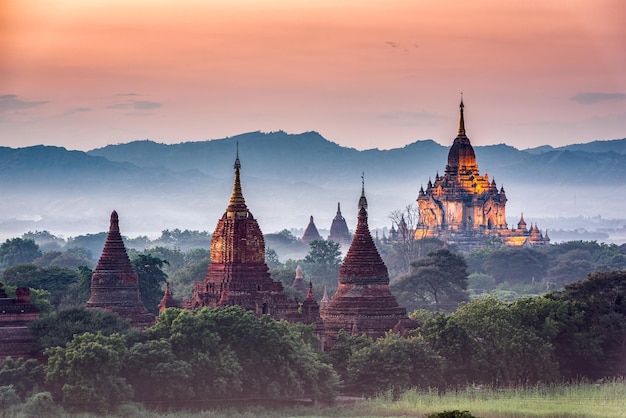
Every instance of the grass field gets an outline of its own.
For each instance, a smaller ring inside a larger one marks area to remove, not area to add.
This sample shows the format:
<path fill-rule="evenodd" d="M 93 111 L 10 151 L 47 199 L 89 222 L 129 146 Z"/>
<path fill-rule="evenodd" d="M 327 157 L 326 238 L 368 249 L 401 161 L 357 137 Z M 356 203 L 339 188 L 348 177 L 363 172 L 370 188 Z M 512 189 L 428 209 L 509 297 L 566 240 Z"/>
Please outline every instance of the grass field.
<path fill-rule="evenodd" d="M 366 401 L 362 407 L 362 415 L 377 416 L 421 416 L 427 413 L 455 410 L 465 410 L 478 417 L 487 418 L 517 418 L 528 417 L 573 418 L 626 418 L 626 381 L 622 380 L 598 384 L 581 383 L 579 384 L 552 386 L 539 386 L 526 389 L 498 390 L 479 390 L 471 388 L 461 391 L 440 396 L 435 393 L 418 393 L 414 391 L 407 392 L 397 401 L 393 402 L 383 397 Z"/>
<path fill-rule="evenodd" d="M 276 408 L 264 407 L 229 408 L 225 409 L 187 412 L 181 411 L 159 413 L 145 408 L 140 404 L 131 404 L 123 405 L 113 414 L 107 417 L 168 418 L 201 418 L 240 417 L 245 418 L 270 417 L 423 417 L 428 413 L 458 410 L 470 412 L 473 416 L 483 418 L 616 418 L 626 418 L 626 380 L 616 380 L 600 384 L 581 383 L 568 385 L 540 386 L 524 389 L 496 390 L 481 390 L 472 388 L 440 395 L 435 392 L 422 392 L 410 391 L 402 395 L 399 400 L 394 401 L 387 396 L 358 401 L 353 404 L 341 404 L 325 407 L 320 405 Z M 0 410 L 0 417 L 70 417 L 75 418 L 106 417 L 102 415 L 80 414 L 70 414 L 54 408 L 36 413 L 15 408 L 10 410 Z"/>

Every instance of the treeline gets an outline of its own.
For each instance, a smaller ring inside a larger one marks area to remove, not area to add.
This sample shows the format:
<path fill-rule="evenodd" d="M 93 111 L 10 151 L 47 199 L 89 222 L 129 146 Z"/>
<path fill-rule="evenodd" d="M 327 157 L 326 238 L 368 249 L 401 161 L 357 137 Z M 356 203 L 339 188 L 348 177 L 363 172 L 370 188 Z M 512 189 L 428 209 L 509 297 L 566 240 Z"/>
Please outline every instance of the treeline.
<path fill-rule="evenodd" d="M 371 396 L 390 392 L 394 397 L 411 388 L 447 391 L 474 385 L 502 388 L 626 376 L 626 272 L 593 273 L 585 281 L 568 284 L 563 291 L 507 302 L 490 296 L 465 303 L 452 313 L 413 312 L 413 316 L 421 325 L 404 337 L 391 333 L 377 340 L 341 332 L 336 345 L 328 353 L 323 353 L 311 327 L 274 320 L 268 316 L 259 317 L 238 307 L 190 310 L 169 309 L 159 316 L 155 325 L 143 331 L 136 330 L 113 314 L 77 308 L 46 316 L 33 324 L 37 353 L 44 355 L 44 362 L 5 359 L 0 364 L 0 407 L 37 405 L 41 408 L 104 412 L 117 405 L 133 402 L 191 409 L 212 400 L 230 401 L 235 404 L 250 400 L 309 398 L 330 401 L 338 393 Z"/>
<path fill-rule="evenodd" d="M 6 359 L 0 362 L 0 408 L 14 407 L 23 401 L 26 408 L 36 403 L 40 409 L 53 409 L 52 400 L 69 411 L 115 412 L 115 407 L 131 402 L 182 408 L 204 405 L 210 400 L 227 400 L 237 403 L 251 400 L 308 398 L 331 401 L 337 392 L 339 380 L 331 365 L 324 361 L 311 327 L 274 320 L 268 316 L 259 317 L 237 306 L 213 309 L 203 308 L 192 311 L 169 309 L 159 316 L 155 325 L 143 331 L 132 328 L 112 313 L 76 308 L 45 317 L 33 324 L 37 353 L 45 362 Z"/>

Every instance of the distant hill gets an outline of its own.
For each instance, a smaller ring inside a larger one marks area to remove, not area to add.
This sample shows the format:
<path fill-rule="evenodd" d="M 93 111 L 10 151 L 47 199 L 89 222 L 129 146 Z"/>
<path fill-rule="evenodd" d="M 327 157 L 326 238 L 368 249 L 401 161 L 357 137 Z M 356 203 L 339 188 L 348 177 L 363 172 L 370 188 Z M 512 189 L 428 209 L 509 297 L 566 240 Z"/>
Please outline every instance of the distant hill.
<path fill-rule="evenodd" d="M 370 225 L 377 227 L 390 226 L 389 213 L 415 202 L 419 188 L 437 173 L 444 173 L 449 148 L 430 140 L 415 142 L 404 147 L 390 150 L 373 149 L 362 151 L 340 146 L 313 132 L 299 134 L 253 132 L 222 139 L 166 145 L 147 140 L 114 145 L 85 152 L 71 151 L 57 147 L 40 146 L 15 149 L 0 146 L 0 232 L 4 234 L 46 229 L 67 235 L 106 231 L 110 210 L 117 209 L 124 234 L 157 233 L 164 229 L 182 228 L 212 231 L 227 204 L 232 187 L 233 165 L 237 144 L 242 164 L 243 191 L 248 205 L 266 234 L 285 228 L 304 228 L 312 214 L 319 229 L 328 229 L 339 201 L 350 228 L 356 224 L 356 208 L 361 186 L 361 173 L 365 172 L 366 193 L 370 204 Z M 504 144 L 475 147 L 479 168 L 507 190 L 507 213 L 514 223 L 522 210 L 528 222 L 534 217 L 585 216 L 622 217 L 626 187 L 626 139 L 573 145 L 559 148 L 543 147 L 523 151 Z"/>

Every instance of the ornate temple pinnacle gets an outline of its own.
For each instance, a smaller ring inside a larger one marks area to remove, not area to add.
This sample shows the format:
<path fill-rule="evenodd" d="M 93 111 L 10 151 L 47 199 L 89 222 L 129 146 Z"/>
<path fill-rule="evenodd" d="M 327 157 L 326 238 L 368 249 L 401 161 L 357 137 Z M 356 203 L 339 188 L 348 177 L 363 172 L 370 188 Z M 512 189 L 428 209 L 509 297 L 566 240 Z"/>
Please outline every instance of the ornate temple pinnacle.
<path fill-rule="evenodd" d="M 367 205 L 367 200 L 365 196 L 364 187 L 364 172 L 363 172 L 361 177 L 362 179 L 362 192 L 361 196 L 359 200 L 359 211 L 362 207 L 362 209 L 367 210 L 368 204 Z"/>
<path fill-rule="evenodd" d="M 460 118 L 459 122 L 458 135 L 461 136 L 465 136 L 466 134 L 465 130 L 464 117 L 464 110 L 463 95 L 461 92 L 460 112 Z"/>
<path fill-rule="evenodd" d="M 109 232 L 119 232 L 119 218 L 117 213 L 114 209 L 110 217 L 110 225 Z"/>
<path fill-rule="evenodd" d="M 235 173 L 233 189 L 232 193 L 227 210 L 227 214 L 231 217 L 234 213 L 239 216 L 245 216 L 247 213 L 247 207 L 243 195 L 241 186 L 240 173 L 241 164 L 239 160 L 238 153 L 238 142 L 237 145 L 236 159 L 234 165 L 234 169 Z"/>

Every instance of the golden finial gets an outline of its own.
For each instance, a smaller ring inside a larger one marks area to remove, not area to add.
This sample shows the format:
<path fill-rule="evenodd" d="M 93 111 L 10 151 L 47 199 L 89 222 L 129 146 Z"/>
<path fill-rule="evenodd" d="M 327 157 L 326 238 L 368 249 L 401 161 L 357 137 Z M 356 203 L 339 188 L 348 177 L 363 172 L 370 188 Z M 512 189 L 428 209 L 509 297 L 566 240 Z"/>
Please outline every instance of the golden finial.
<path fill-rule="evenodd" d="M 235 175 L 233 189 L 227 210 L 228 217 L 231 217 L 235 214 L 241 217 L 245 217 L 247 214 L 247 209 L 243 195 L 242 190 L 240 178 L 240 172 L 241 164 L 238 155 L 238 140 L 237 142 L 236 155 L 236 159 L 234 165 Z"/>
<path fill-rule="evenodd" d="M 465 131 L 464 116 L 463 92 L 461 92 L 460 113 L 460 118 L 458 131 L 458 135 L 460 136 L 464 136 L 466 135 Z"/>

